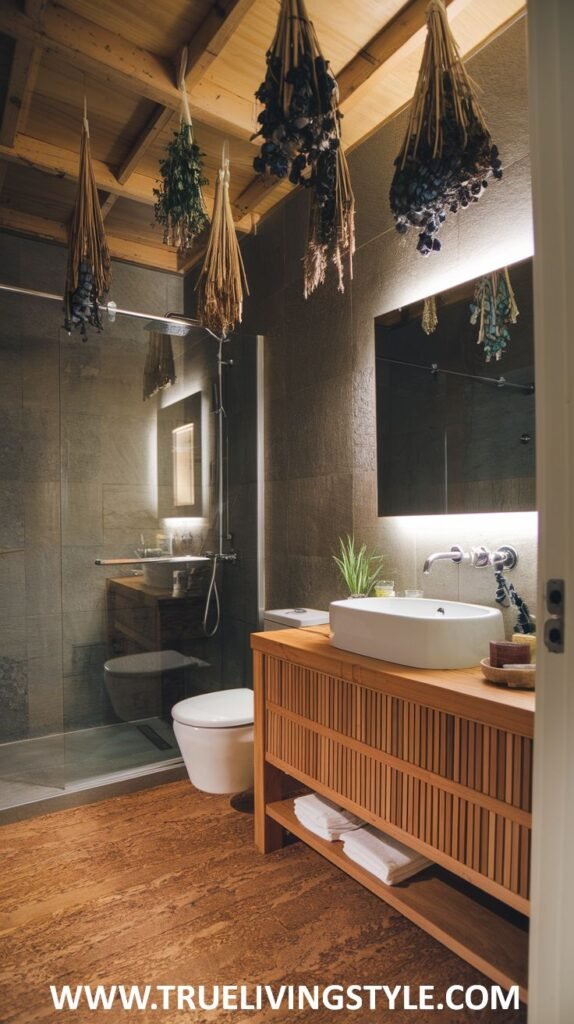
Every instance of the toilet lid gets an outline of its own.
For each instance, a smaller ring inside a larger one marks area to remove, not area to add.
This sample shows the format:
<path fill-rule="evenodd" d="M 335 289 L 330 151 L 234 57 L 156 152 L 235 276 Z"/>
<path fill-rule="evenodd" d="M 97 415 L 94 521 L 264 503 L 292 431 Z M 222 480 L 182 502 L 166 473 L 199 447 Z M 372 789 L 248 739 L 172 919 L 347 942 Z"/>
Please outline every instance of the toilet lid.
<path fill-rule="evenodd" d="M 147 652 L 131 655 L 122 656 L 105 661 L 105 671 L 119 676 L 160 674 L 164 672 L 180 670 L 194 663 L 195 659 L 186 657 L 174 650 L 165 650 Z"/>
<path fill-rule="evenodd" d="M 207 728 L 224 728 L 252 724 L 254 720 L 254 714 L 253 691 L 247 688 L 236 688 L 238 689 L 223 690 L 194 697 L 181 701 L 172 708 L 172 716 L 175 721 L 185 725 Z"/>

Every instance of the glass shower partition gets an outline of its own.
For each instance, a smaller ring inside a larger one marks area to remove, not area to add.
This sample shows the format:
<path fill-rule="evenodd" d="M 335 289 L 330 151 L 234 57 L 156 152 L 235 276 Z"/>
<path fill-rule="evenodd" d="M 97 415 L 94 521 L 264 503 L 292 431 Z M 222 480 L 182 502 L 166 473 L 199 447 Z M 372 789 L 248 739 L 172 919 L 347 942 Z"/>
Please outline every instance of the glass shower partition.
<path fill-rule="evenodd" d="M 0 809 L 123 777 L 159 771 L 180 759 L 169 714 L 175 701 L 203 692 L 251 684 L 250 633 L 261 626 L 262 589 L 261 532 L 261 423 L 262 339 L 238 333 L 222 346 L 221 387 L 218 380 L 218 342 L 198 327 L 171 340 L 177 381 L 144 402 L 143 383 L 151 337 L 146 316 L 105 318 L 102 334 L 90 329 L 86 340 L 64 333 L 59 302 L 0 291 L 1 424 L 0 495 Z M 56 293 L 65 276 L 65 252 L 52 245 L 2 236 L 3 266 L 12 268 L 4 283 L 25 288 L 32 276 L 38 289 Z M 182 307 L 182 280 L 176 276 L 118 263 L 114 270 L 114 289 L 126 302 L 157 314 Z M 96 564 L 140 558 L 159 549 L 181 556 L 210 556 L 182 579 L 183 591 L 173 596 L 173 565 L 134 564 Z M 186 416 L 169 431 L 168 461 L 172 475 L 166 476 L 159 427 L 181 401 Z M 214 554 L 237 552 L 236 560 L 218 561 L 207 616 L 206 605 Z M 172 435 L 183 424 L 175 455 Z M 181 474 L 174 490 L 173 472 Z"/>

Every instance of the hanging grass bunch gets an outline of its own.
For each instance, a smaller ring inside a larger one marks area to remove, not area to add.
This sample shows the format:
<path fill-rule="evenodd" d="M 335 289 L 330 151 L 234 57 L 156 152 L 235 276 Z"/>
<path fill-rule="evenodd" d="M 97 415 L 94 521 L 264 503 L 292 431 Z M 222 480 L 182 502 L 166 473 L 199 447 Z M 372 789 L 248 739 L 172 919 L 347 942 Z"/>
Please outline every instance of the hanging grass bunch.
<path fill-rule="evenodd" d="M 148 341 L 146 359 L 144 367 L 143 388 L 143 397 L 144 401 L 150 398 L 161 390 L 176 383 L 176 377 L 172 343 L 170 336 L 156 332 L 152 332 Z"/>
<path fill-rule="evenodd" d="M 191 249 L 194 239 L 210 225 L 202 190 L 209 183 L 203 172 L 203 153 L 194 140 L 185 79 L 189 51 L 184 46 L 180 56 L 178 82 L 182 104 L 180 127 L 167 147 L 166 157 L 160 162 L 159 168 L 162 180 L 159 188 L 153 190 L 157 200 L 154 207 L 155 218 L 164 228 L 164 243 L 176 247 L 182 256 Z"/>
<path fill-rule="evenodd" d="M 503 176 L 497 147 L 493 144 L 471 81 L 463 65 L 457 45 L 449 27 L 444 3 L 440 0 L 431 0 L 427 10 L 428 32 L 404 144 L 395 162 L 396 168 L 390 191 L 390 202 L 398 233 L 405 233 L 411 225 L 420 229 L 417 251 L 426 256 L 442 247 L 436 234 L 449 213 L 456 213 L 479 199 L 491 174 L 497 179 Z"/>
<path fill-rule="evenodd" d="M 99 307 L 111 285 L 111 260 L 106 238 L 91 158 L 89 130 L 85 104 L 81 138 L 79 176 L 73 215 L 69 233 L 68 260 L 64 302 L 64 327 L 70 334 L 73 328 L 79 328 L 82 340 L 87 340 L 87 324 L 94 326 L 98 331 L 102 329 Z"/>
<path fill-rule="evenodd" d="M 421 325 L 424 332 L 428 335 L 435 332 L 438 325 L 438 317 L 437 312 L 436 297 L 433 295 L 425 298 L 423 306 L 423 311 L 421 321 Z"/>
<path fill-rule="evenodd" d="M 308 183 L 308 170 L 321 153 L 338 145 L 337 84 L 321 51 L 314 28 L 308 17 L 304 0 L 282 0 L 275 36 L 266 57 L 268 73 L 256 93 L 256 98 L 265 106 L 257 118 L 261 127 L 257 133 L 264 138 L 259 155 L 254 161 L 254 169 L 259 173 L 270 172 L 280 178 L 288 178 L 294 184 Z"/>
<path fill-rule="evenodd" d="M 230 176 L 229 159 L 224 145 L 222 164 L 217 180 L 211 230 L 203 266 L 196 288 L 198 293 L 197 312 L 200 322 L 219 337 L 226 336 L 241 322 L 244 291 L 249 294 L 244 266 L 234 224 L 229 195 Z"/>
<path fill-rule="evenodd" d="M 471 315 L 470 324 L 479 324 L 477 344 L 484 344 L 485 361 L 489 363 L 493 357 L 498 362 L 507 348 L 510 340 L 509 326 L 516 323 L 519 313 L 511 283 L 508 268 L 485 275 L 478 280 L 475 291 L 474 300 L 470 307 Z"/>
<path fill-rule="evenodd" d="M 346 263 L 351 279 L 353 255 L 355 251 L 355 203 L 347 161 L 339 138 L 339 145 L 335 148 L 330 148 L 320 155 L 315 166 L 312 179 L 314 187 L 312 195 L 306 254 L 304 260 L 304 294 L 306 299 L 325 279 L 328 262 L 334 263 L 338 276 L 338 290 L 344 293 L 344 271 Z"/>

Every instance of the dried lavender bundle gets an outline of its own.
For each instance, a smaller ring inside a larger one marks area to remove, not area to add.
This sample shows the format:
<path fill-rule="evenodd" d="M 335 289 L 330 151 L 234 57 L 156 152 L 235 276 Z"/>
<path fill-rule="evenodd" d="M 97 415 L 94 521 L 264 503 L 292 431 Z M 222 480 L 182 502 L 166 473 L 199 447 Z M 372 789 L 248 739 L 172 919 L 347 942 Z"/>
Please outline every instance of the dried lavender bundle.
<path fill-rule="evenodd" d="M 210 236 L 202 270 L 196 288 L 198 293 L 197 310 L 200 322 L 218 336 L 227 336 L 242 319 L 243 293 L 249 293 L 244 266 L 234 224 L 229 195 L 230 173 L 224 146 L 224 155 L 217 181 Z"/>
<path fill-rule="evenodd" d="M 492 141 L 472 83 L 463 65 L 457 45 L 449 27 L 443 0 L 431 0 L 427 10 L 428 32 L 406 134 L 402 148 L 395 162 L 396 168 L 390 191 L 390 202 L 398 233 L 406 233 L 410 225 L 420 228 L 417 250 L 424 256 L 442 247 L 436 234 L 448 215 L 477 202 L 487 185 L 489 176 L 503 177 L 497 148 Z"/>
<path fill-rule="evenodd" d="M 79 328 L 82 340 L 87 340 L 87 324 L 92 325 L 98 330 L 102 329 L 99 307 L 111 284 L 111 260 L 106 238 L 91 158 L 88 120 L 85 108 L 81 138 L 79 176 L 73 215 L 69 233 L 68 262 L 64 301 L 64 327 L 70 334 L 73 328 Z"/>
<path fill-rule="evenodd" d="M 254 169 L 261 174 L 268 170 L 279 178 L 288 177 L 293 184 L 305 184 L 308 178 L 308 170 L 323 151 L 327 149 L 338 134 L 336 107 L 336 82 L 321 51 L 314 28 L 308 16 L 304 0 L 282 0 L 275 36 L 266 57 L 267 71 L 265 79 L 256 92 L 256 98 L 265 106 L 258 118 L 260 128 L 256 135 L 264 138 L 259 155 L 254 161 Z"/>

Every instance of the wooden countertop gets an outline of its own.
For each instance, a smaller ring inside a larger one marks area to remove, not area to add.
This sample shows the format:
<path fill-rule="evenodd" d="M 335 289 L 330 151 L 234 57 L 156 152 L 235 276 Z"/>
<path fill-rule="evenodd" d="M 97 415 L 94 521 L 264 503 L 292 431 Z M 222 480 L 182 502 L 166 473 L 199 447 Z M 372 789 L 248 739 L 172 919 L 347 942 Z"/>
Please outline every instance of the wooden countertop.
<path fill-rule="evenodd" d="M 318 626 L 305 629 L 288 629 L 252 634 L 251 643 L 253 650 L 341 678 L 381 690 L 406 700 L 415 700 L 434 708 L 473 719 L 529 737 L 533 737 L 535 702 L 533 691 L 518 691 L 496 686 L 485 680 L 479 667 L 459 670 L 436 670 L 412 668 L 354 654 L 331 646 L 329 626 Z"/>

